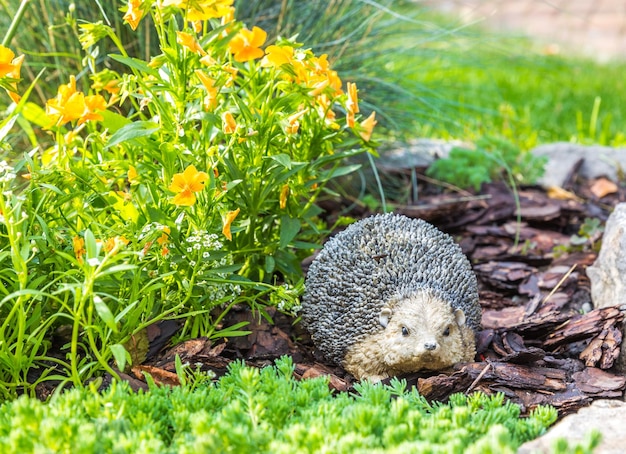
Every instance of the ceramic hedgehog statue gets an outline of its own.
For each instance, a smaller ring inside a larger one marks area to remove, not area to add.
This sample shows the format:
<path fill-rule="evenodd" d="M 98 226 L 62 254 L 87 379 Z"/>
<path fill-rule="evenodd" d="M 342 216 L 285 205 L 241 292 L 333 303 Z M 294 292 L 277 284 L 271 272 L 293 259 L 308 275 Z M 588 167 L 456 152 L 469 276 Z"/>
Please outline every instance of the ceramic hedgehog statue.
<path fill-rule="evenodd" d="M 441 370 L 458 362 L 473 361 L 475 354 L 475 331 L 479 328 L 481 316 L 476 278 L 466 257 L 451 237 L 425 221 L 393 214 L 371 216 L 355 223 L 328 241 L 309 268 L 302 305 L 302 319 L 318 349 L 330 360 L 342 366 L 357 378 L 378 381 L 390 376 L 422 370 Z"/>

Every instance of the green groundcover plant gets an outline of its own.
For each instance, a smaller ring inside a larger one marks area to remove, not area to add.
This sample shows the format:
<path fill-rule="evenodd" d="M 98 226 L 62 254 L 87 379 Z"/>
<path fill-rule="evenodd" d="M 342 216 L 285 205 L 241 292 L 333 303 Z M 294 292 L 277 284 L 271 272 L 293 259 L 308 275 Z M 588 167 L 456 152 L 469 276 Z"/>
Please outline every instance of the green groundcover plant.
<path fill-rule="evenodd" d="M 542 434 L 556 419 L 556 410 L 550 407 L 538 407 L 526 418 L 520 418 L 520 407 L 505 401 L 502 394 L 491 396 L 478 393 L 467 396 L 455 393 L 447 404 L 430 404 L 414 390 L 406 391 L 406 382 L 395 380 L 387 386 L 364 382 L 356 387 L 357 394 L 342 393 L 334 397 L 324 377 L 299 381 L 292 377 L 293 362 L 285 356 L 274 365 L 261 370 L 234 363 L 227 374 L 214 384 L 195 377 L 197 382 L 173 389 L 154 387 L 148 392 L 133 393 L 125 383 L 117 382 L 101 394 L 86 387 L 65 392 L 46 404 L 25 396 L 0 406 L 0 443 L 5 453 L 44 452 L 273 452 L 378 452 L 513 453 L 520 444 Z"/>
<path fill-rule="evenodd" d="M 224 327 L 221 320 L 234 304 L 248 304 L 263 314 L 267 304 L 289 312 L 296 311 L 303 284 L 299 262 L 317 246 L 325 229 L 315 203 L 330 179 L 354 170 L 354 166 L 341 167 L 341 160 L 370 149 L 375 113 L 361 117 L 356 84 L 344 84 L 323 54 L 318 56 L 293 39 L 282 38 L 266 47 L 266 32 L 257 26 L 249 29 L 236 20 L 232 1 L 130 0 L 123 9 L 125 22 L 134 30 L 141 21 L 150 21 L 159 40 L 160 53 L 145 59 L 130 57 L 113 29 L 102 23 L 80 23 L 79 39 L 85 54 L 83 71 L 69 79 L 44 106 L 27 101 L 38 80 L 29 87 L 19 85 L 23 57 L 0 45 L 0 84 L 14 101 L 0 125 L 0 140 L 17 124 L 27 131 L 36 147 L 24 153 L 3 142 L 4 150 L 21 157 L 0 165 L 0 400 L 34 388 L 27 374 L 39 367 L 38 380 L 52 379 L 78 384 L 104 370 L 114 375 L 139 356 L 129 348 L 130 340 L 150 324 L 165 318 L 182 318 L 185 324 L 180 336 L 220 337 L 244 334 L 243 325 Z M 99 55 L 99 41 L 112 42 L 118 51 L 106 56 Z M 62 343 L 61 355 L 49 355 L 54 335 Z"/>

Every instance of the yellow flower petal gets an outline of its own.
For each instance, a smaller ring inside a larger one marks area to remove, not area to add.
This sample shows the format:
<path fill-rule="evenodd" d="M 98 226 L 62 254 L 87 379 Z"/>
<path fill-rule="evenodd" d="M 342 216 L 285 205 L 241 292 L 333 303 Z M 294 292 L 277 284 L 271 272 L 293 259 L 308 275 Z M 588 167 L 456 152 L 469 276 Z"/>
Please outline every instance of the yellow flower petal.
<path fill-rule="evenodd" d="M 237 128 L 237 124 L 231 112 L 227 111 L 222 114 L 223 128 L 224 133 L 227 134 L 231 134 L 235 132 Z"/>
<path fill-rule="evenodd" d="M 230 211 L 226 214 L 222 231 L 223 235 L 229 240 L 232 240 L 231 225 L 234 220 L 237 216 L 239 214 L 240 210 L 238 207 L 235 211 Z"/>
<path fill-rule="evenodd" d="M 194 165 L 190 165 L 182 173 L 178 173 L 173 176 L 172 181 L 168 189 L 179 194 L 177 194 L 172 201 L 175 205 L 190 206 L 194 204 L 196 200 L 195 192 L 199 192 L 204 188 L 204 184 L 210 177 L 204 172 L 198 171 Z"/>
<path fill-rule="evenodd" d="M 240 62 L 244 62 L 263 57 L 264 51 L 259 47 L 264 44 L 267 37 L 267 33 L 259 27 L 254 26 L 252 30 L 249 30 L 245 28 L 241 29 L 238 34 L 233 37 L 229 43 L 229 49 L 234 56 L 235 61 Z"/>
<path fill-rule="evenodd" d="M 376 112 L 373 110 L 369 117 L 362 122 L 361 121 L 361 126 L 363 130 L 359 132 L 360 136 L 366 141 L 370 141 L 374 127 L 378 123 L 375 119 Z"/>

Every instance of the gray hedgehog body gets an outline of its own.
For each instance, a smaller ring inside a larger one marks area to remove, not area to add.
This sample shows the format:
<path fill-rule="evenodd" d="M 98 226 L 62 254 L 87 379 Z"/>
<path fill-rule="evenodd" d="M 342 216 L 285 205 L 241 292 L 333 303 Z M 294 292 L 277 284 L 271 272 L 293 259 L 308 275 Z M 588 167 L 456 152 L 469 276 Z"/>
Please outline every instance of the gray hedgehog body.
<path fill-rule="evenodd" d="M 475 354 L 475 332 L 480 326 L 481 311 L 478 299 L 477 282 L 468 260 L 451 237 L 424 221 L 393 214 L 373 216 L 359 221 L 329 240 L 309 268 L 302 305 L 302 319 L 317 347 L 329 360 L 342 365 L 359 379 L 379 380 L 393 375 L 425 369 L 440 370 L 461 361 L 472 361 Z"/>

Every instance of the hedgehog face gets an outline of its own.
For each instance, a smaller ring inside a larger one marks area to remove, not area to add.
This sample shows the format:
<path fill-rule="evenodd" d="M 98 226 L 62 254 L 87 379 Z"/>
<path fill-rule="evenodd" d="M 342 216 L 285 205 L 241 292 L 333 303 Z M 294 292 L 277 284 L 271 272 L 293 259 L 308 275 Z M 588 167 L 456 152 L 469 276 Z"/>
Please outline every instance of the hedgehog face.
<path fill-rule="evenodd" d="M 379 320 L 384 329 L 381 344 L 384 362 L 388 368 L 399 373 L 416 371 L 424 369 L 437 370 L 449 367 L 458 362 L 472 360 L 466 345 L 471 340 L 466 338 L 471 331 L 465 325 L 465 315 L 461 309 L 454 310 L 449 303 L 427 291 L 421 291 L 411 296 L 394 301 L 382 309 Z"/>

